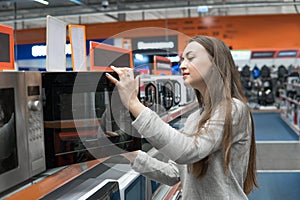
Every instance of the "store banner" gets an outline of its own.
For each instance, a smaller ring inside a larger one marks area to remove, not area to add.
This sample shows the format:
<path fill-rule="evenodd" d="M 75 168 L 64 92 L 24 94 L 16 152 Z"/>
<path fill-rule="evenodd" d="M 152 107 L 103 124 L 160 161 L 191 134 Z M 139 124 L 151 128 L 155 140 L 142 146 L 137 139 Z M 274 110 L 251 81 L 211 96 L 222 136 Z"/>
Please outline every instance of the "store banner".
<path fill-rule="evenodd" d="M 170 35 L 172 36 L 162 36 L 148 37 L 132 38 L 132 50 L 135 51 L 151 51 L 155 50 L 165 52 L 178 52 L 178 37 L 174 35 Z"/>

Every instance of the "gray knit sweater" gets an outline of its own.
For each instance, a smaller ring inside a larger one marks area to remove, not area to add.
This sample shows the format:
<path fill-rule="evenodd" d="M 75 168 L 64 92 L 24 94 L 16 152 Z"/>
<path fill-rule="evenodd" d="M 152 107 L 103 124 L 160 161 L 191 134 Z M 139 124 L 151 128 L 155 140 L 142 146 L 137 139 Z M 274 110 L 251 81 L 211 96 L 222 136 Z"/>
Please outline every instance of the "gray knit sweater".
<path fill-rule="evenodd" d="M 222 149 L 223 125 L 224 125 L 225 113 L 224 109 L 218 109 L 214 112 L 212 117 L 201 130 L 205 133 L 199 137 L 195 141 L 195 137 L 189 135 L 193 134 L 197 129 L 197 125 L 201 116 L 202 110 L 200 109 L 190 115 L 186 122 L 183 130 L 184 134 L 173 128 L 162 120 L 157 114 L 148 108 L 143 110 L 132 124 L 150 143 L 164 155 L 169 158 L 169 162 L 163 162 L 151 157 L 146 153 L 140 150 L 131 167 L 136 171 L 152 179 L 168 185 L 173 185 L 181 181 L 184 200 L 239 200 L 248 199 L 243 190 L 243 184 L 246 176 L 249 157 L 249 152 L 251 140 L 251 128 L 250 117 L 247 113 L 246 106 L 239 100 L 233 99 L 232 103 L 233 129 L 233 138 L 231 150 L 231 159 L 229 167 L 229 175 L 226 175 L 223 168 L 224 162 Z M 196 162 L 206 157 L 210 155 L 208 170 L 204 177 L 200 178 L 195 178 L 187 169 L 187 164 Z"/>

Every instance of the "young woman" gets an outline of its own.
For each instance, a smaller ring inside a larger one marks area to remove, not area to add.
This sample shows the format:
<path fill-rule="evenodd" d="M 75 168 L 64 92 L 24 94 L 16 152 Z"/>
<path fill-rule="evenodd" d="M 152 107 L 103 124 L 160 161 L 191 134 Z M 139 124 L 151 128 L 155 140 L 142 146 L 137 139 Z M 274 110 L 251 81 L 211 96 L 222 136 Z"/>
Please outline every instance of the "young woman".
<path fill-rule="evenodd" d="M 153 146 L 170 159 L 167 164 L 149 156 L 144 152 L 140 151 L 124 155 L 132 162 L 132 168 L 150 178 L 171 186 L 181 181 L 183 193 L 183 199 L 190 200 L 194 199 L 225 200 L 237 200 L 248 199 L 247 196 L 256 185 L 256 151 L 253 122 L 251 114 L 243 99 L 243 93 L 238 70 L 235 65 L 229 49 L 223 42 L 215 38 L 204 36 L 198 36 L 191 39 L 184 50 L 182 57 L 181 70 L 185 84 L 194 88 L 199 104 L 199 109 L 189 116 L 182 132 L 172 128 L 166 123 L 154 112 L 140 103 L 137 97 L 137 79 L 133 80 L 133 71 L 128 68 L 112 68 L 119 76 L 119 81 L 107 74 L 108 78 L 117 86 L 122 102 L 136 118 L 132 124 Z"/>

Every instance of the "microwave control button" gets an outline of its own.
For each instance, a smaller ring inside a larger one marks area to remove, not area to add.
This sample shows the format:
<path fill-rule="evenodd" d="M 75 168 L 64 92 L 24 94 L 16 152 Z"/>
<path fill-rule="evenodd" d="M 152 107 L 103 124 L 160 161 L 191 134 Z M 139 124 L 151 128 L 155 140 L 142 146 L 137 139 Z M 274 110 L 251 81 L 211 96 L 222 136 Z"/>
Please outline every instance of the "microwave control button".
<path fill-rule="evenodd" d="M 41 109 L 41 104 L 39 100 L 32 100 L 28 102 L 28 106 L 29 110 L 34 111 L 40 111 Z"/>

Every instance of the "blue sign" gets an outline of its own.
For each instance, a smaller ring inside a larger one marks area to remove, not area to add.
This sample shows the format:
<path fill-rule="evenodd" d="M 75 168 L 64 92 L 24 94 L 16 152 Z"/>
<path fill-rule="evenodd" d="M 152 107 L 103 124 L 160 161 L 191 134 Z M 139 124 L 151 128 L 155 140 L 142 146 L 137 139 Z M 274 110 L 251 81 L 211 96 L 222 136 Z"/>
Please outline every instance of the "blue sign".
<path fill-rule="evenodd" d="M 46 43 L 37 43 L 33 44 L 27 44 L 15 45 L 15 60 L 31 59 L 35 59 L 46 58 Z M 101 43 L 103 42 L 106 44 L 114 45 L 114 39 L 97 39 L 93 40 L 87 40 L 86 43 L 86 51 L 88 56 L 89 54 L 89 45 L 90 41 L 93 41 Z M 71 56 L 71 47 L 69 42 L 67 42 L 66 47 L 66 56 L 69 57 Z"/>

